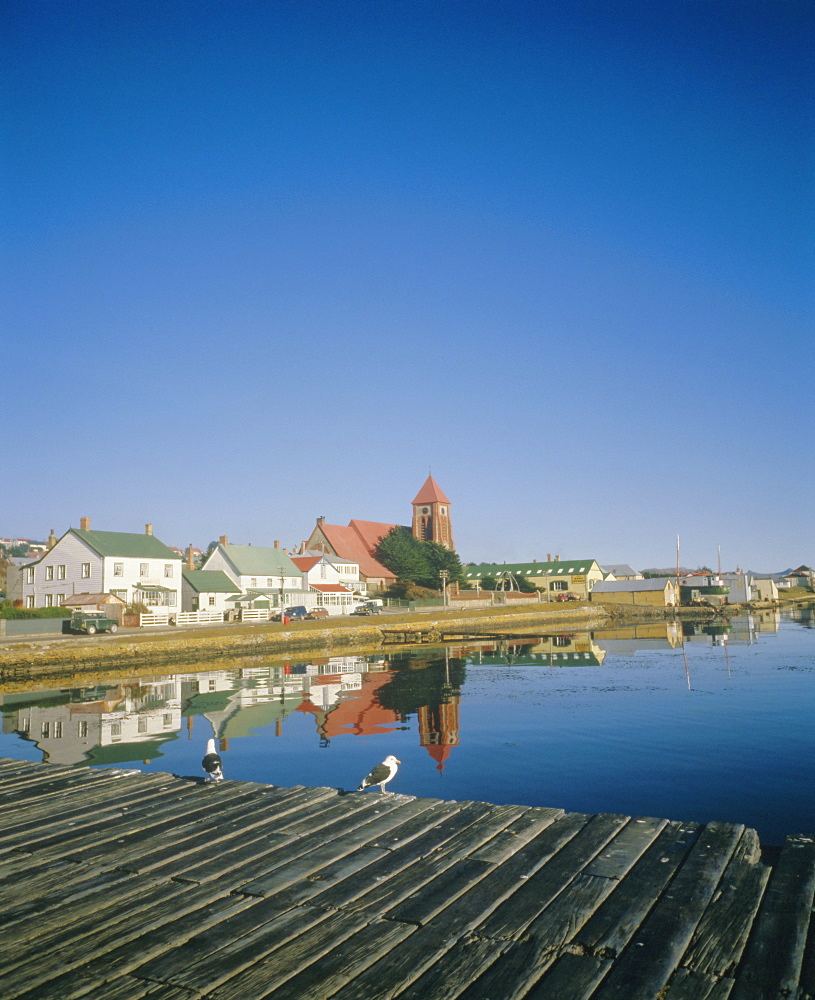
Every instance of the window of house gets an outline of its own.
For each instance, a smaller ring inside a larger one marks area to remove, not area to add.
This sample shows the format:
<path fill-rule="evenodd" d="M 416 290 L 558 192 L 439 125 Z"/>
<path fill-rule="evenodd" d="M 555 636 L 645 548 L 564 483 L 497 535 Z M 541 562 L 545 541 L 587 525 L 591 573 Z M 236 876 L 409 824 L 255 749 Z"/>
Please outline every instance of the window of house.
<path fill-rule="evenodd" d="M 126 602 L 127 598 L 127 590 L 119 590 L 111 589 L 110 593 Z"/>
<path fill-rule="evenodd" d="M 213 677 L 208 680 L 209 691 L 215 691 L 216 689 L 216 681 Z"/>
<path fill-rule="evenodd" d="M 35 598 L 32 594 L 27 597 L 27 607 L 32 609 L 35 608 Z"/>
<path fill-rule="evenodd" d="M 53 594 L 45 594 L 45 607 L 53 607 Z"/>
<path fill-rule="evenodd" d="M 58 739 L 63 737 L 63 724 L 61 720 L 54 723 L 54 738 L 58 738 Z"/>
<path fill-rule="evenodd" d="M 177 604 L 177 596 L 175 592 L 170 592 L 168 595 L 167 605 L 174 608 Z"/>
<path fill-rule="evenodd" d="M 61 564 L 57 566 L 57 580 L 66 580 L 66 564 Z"/>
<path fill-rule="evenodd" d="M 91 565 L 88 561 L 88 563 L 82 563 L 81 570 L 81 578 L 85 579 L 89 578 L 91 574 Z"/>
<path fill-rule="evenodd" d="M 214 607 L 216 603 L 216 599 L 214 595 L 209 595 L 208 599 L 208 603 L 210 607 Z"/>
<path fill-rule="evenodd" d="M 257 585 L 257 578 L 250 578 L 250 586 L 252 587 L 256 587 Z"/>
<path fill-rule="evenodd" d="M 87 720 L 80 720 L 78 724 L 78 736 L 81 738 L 87 738 L 89 731 L 89 725 Z"/>
<path fill-rule="evenodd" d="M 46 581 L 50 581 L 54 579 L 54 566 L 45 566 L 45 577 Z"/>
<path fill-rule="evenodd" d="M 173 564 L 164 564 L 164 578 L 172 578 L 173 574 Z"/>
<path fill-rule="evenodd" d="M 119 577 L 124 577 L 124 564 L 121 562 L 115 562 L 113 568 L 113 575 Z"/>
<path fill-rule="evenodd" d="M 45 739 L 50 738 L 50 723 L 46 721 L 41 724 L 41 738 Z"/>
<path fill-rule="evenodd" d="M 34 575 L 35 571 L 33 566 L 27 569 L 27 583 L 32 584 L 34 583 Z"/>
<path fill-rule="evenodd" d="M 110 734 L 114 737 L 121 736 L 121 722 L 117 721 L 111 723 Z"/>
<path fill-rule="evenodd" d="M 565 580 L 555 580 L 550 582 L 550 586 L 551 590 L 558 591 L 564 591 L 568 589 L 568 582 Z"/>
<path fill-rule="evenodd" d="M 147 719 L 140 717 L 138 720 L 138 732 L 143 733 L 147 732 Z"/>
<path fill-rule="evenodd" d="M 58 606 L 60 606 L 64 603 L 66 595 L 64 593 L 62 594 L 57 594 L 56 597 L 56 602 Z"/>
<path fill-rule="evenodd" d="M 171 727 L 173 722 L 171 713 L 163 713 L 163 727 L 167 728 Z"/>
<path fill-rule="evenodd" d="M 140 577 L 147 577 L 149 574 L 149 563 L 140 563 Z"/>

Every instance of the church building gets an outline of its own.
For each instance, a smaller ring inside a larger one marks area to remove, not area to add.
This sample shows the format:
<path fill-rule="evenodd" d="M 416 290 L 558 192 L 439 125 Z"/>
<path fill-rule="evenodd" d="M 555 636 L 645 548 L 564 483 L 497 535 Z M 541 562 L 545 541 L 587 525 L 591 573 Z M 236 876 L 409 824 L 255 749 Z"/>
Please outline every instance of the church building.
<path fill-rule="evenodd" d="M 375 552 L 379 541 L 397 525 L 390 523 L 352 519 L 347 526 L 327 524 L 324 517 L 319 517 L 310 537 L 302 543 L 301 552 L 322 552 L 355 562 L 360 566 L 360 577 L 365 580 L 369 592 L 382 590 L 396 581 L 395 575 L 375 559 Z M 413 501 L 412 535 L 420 541 L 435 541 L 449 549 L 454 548 L 450 514 L 450 501 L 430 474 Z"/>

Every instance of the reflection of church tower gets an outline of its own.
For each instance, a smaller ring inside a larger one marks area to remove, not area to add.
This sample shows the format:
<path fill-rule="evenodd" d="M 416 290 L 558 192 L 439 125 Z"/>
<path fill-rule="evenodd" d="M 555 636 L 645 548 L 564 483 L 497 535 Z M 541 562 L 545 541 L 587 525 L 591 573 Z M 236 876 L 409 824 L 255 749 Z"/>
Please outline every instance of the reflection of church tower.
<path fill-rule="evenodd" d="M 430 474 L 412 503 L 413 509 L 412 535 L 420 541 L 431 541 L 436 542 L 451 550 L 454 549 L 448 499 Z"/>
<path fill-rule="evenodd" d="M 459 696 L 453 695 L 447 703 L 436 706 L 423 706 L 418 709 L 418 717 L 420 737 L 420 743 L 437 763 L 437 769 L 442 773 L 451 749 L 459 744 Z"/>

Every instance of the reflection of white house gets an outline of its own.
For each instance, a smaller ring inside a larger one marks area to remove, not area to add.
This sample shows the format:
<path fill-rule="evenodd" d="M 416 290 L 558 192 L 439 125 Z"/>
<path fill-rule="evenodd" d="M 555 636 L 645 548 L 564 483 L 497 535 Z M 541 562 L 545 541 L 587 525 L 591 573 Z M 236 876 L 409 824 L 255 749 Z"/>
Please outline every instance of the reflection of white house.
<path fill-rule="evenodd" d="M 79 529 L 70 528 L 39 560 L 24 567 L 22 571 L 22 596 L 25 606 L 30 608 L 60 606 L 75 593 L 112 594 L 126 603 L 139 602 L 152 607 L 181 608 L 181 558 L 152 535 L 152 525 L 146 525 L 144 534 L 90 530 L 90 518 L 81 518 Z"/>
<path fill-rule="evenodd" d="M 271 606 L 302 605 L 313 607 L 316 603 L 315 595 L 307 588 L 302 573 L 283 549 L 246 545 L 231 545 L 225 535 L 205 561 L 201 571 L 221 571 L 235 583 L 242 594 L 267 599 Z"/>
<path fill-rule="evenodd" d="M 100 692 L 96 700 L 57 704 L 49 704 L 47 698 L 37 698 L 8 715 L 4 712 L 3 731 L 15 731 L 35 744 L 43 753 L 44 760 L 59 764 L 91 763 L 95 765 L 135 760 L 146 760 L 160 755 L 160 744 L 177 737 L 181 727 L 181 706 L 179 686 L 173 677 L 159 681 L 120 685 Z"/>

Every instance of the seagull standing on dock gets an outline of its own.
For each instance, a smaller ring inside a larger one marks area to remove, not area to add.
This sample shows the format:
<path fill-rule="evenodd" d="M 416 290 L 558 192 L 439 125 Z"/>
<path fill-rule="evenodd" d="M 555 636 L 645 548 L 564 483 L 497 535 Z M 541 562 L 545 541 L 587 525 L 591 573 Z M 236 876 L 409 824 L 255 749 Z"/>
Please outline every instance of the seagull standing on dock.
<path fill-rule="evenodd" d="M 361 791 L 368 787 L 378 784 L 382 793 L 385 793 L 385 785 L 395 777 L 398 769 L 397 765 L 401 763 L 394 755 L 388 755 L 382 762 L 372 769 L 370 773 L 363 779 L 357 791 Z"/>
<path fill-rule="evenodd" d="M 216 781 L 223 780 L 222 761 L 215 748 L 215 740 L 211 738 L 208 740 L 205 757 L 202 760 L 202 766 L 211 781 Z"/>

